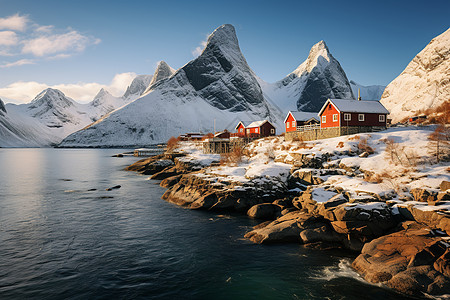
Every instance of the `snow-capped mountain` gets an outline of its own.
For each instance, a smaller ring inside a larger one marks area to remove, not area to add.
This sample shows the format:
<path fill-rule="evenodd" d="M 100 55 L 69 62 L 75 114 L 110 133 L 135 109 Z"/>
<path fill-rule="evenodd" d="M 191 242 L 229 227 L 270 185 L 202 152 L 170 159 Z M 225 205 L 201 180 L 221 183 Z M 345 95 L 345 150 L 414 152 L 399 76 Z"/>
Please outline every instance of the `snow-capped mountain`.
<path fill-rule="evenodd" d="M 265 100 L 255 75 L 248 65 L 240 50 L 234 27 L 230 25 L 222 25 L 209 36 L 206 46 L 201 55 L 178 70 L 172 75 L 160 80 L 151 85 L 141 98 L 111 113 L 88 127 L 69 136 L 62 142 L 60 146 L 109 146 L 146 145 L 166 141 L 172 136 L 191 131 L 212 131 L 215 122 L 217 129 L 232 129 L 241 120 L 256 120 L 267 119 L 281 126 L 284 115 L 277 109 Z M 160 69 L 168 69 L 162 64 Z M 157 79 L 160 74 L 154 74 Z"/>
<path fill-rule="evenodd" d="M 59 90 L 48 88 L 37 95 L 30 103 L 17 105 L 9 103 L 5 105 L 1 101 L 0 106 L 1 127 L 0 134 L 0 147 L 42 147 L 60 143 L 68 135 L 83 128 L 99 119 L 110 112 L 131 102 L 140 96 L 148 87 L 153 75 L 138 75 L 132 82 L 122 97 L 116 97 L 112 95 L 104 89 L 101 89 L 91 102 L 86 104 L 81 104 L 66 96 Z"/>
<path fill-rule="evenodd" d="M 354 96 L 357 97 L 358 93 L 358 89 L 360 92 L 360 97 L 364 100 L 380 100 L 384 90 L 386 86 L 379 85 L 375 85 L 365 86 L 359 84 L 352 80 L 351 79 L 350 84 Z"/>
<path fill-rule="evenodd" d="M 415 56 L 402 73 L 387 86 L 382 96 L 381 102 L 390 112 L 390 116 L 393 122 L 398 122 L 408 117 L 416 115 L 429 108 L 436 108 L 445 102 L 450 100 L 450 28 L 443 33 L 436 37 L 419 53 Z"/>
<path fill-rule="evenodd" d="M 57 144 L 60 140 L 49 132 L 48 128 L 37 119 L 25 114 L 16 112 L 15 109 L 9 109 L 12 107 L 17 105 L 11 104 L 4 105 L 3 101 L 0 98 L 0 147 L 39 147 Z"/>
<path fill-rule="evenodd" d="M 260 83 L 264 91 L 266 97 L 278 105 L 284 112 L 297 110 L 301 111 L 318 112 L 328 98 L 347 99 L 355 99 L 346 75 L 339 63 L 331 54 L 324 41 L 320 41 L 311 48 L 308 58 L 292 72 L 283 79 L 274 83 L 267 83 L 260 80 Z"/>

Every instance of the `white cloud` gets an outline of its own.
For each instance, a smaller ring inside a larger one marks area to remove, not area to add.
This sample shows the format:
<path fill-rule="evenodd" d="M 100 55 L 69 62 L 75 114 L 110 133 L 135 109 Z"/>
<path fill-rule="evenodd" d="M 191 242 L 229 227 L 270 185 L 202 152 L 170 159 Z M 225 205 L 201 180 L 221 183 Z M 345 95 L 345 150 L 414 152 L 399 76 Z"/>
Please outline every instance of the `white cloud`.
<path fill-rule="evenodd" d="M 0 46 L 11 46 L 15 45 L 19 43 L 19 40 L 16 33 L 12 31 L 0 31 Z"/>
<path fill-rule="evenodd" d="M 54 26 L 52 25 L 43 26 L 35 25 L 38 26 L 35 30 L 35 32 L 47 33 L 51 33 L 54 29 Z"/>
<path fill-rule="evenodd" d="M 17 31 L 24 31 L 28 22 L 29 22 L 28 16 L 21 16 L 18 14 L 17 14 L 4 18 L 0 18 L 0 29 L 7 29 Z"/>
<path fill-rule="evenodd" d="M 9 63 L 8 63 L 1 65 L 0 64 L 0 68 L 7 68 L 16 66 L 20 66 L 30 64 L 34 64 L 36 63 L 32 60 L 28 59 L 22 59 L 17 61 Z"/>
<path fill-rule="evenodd" d="M 37 38 L 24 41 L 24 46 L 21 53 L 30 54 L 39 57 L 50 55 L 63 52 L 81 52 L 90 44 L 94 42 L 88 37 L 82 35 L 76 31 L 72 31 L 62 34 L 56 34 L 48 36 L 42 36 Z"/>
<path fill-rule="evenodd" d="M 32 81 L 28 82 L 16 82 L 9 85 L 4 88 L 0 88 L 0 98 L 13 99 L 17 101 L 9 101 L 7 102 L 24 103 L 28 103 L 39 93 L 48 87 L 61 90 L 65 95 L 80 102 L 85 103 L 92 101 L 101 88 L 104 88 L 112 94 L 116 96 L 121 96 L 134 78 L 136 77 L 136 73 L 129 72 L 116 74 L 109 84 L 102 84 L 94 82 L 90 83 L 60 84 L 50 86 L 46 84 Z"/>
<path fill-rule="evenodd" d="M 194 57 L 198 57 L 203 51 L 207 44 L 207 38 L 208 38 L 210 34 L 208 34 L 205 40 L 204 40 L 200 42 L 200 46 L 196 47 L 192 52 L 192 54 Z"/>

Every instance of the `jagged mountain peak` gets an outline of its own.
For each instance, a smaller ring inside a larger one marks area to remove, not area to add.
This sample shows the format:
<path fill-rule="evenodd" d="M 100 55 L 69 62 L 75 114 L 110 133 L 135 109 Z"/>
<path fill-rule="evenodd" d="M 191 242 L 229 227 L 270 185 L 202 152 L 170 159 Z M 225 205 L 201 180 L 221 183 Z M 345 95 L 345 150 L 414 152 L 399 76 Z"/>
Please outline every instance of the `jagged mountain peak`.
<path fill-rule="evenodd" d="M 174 74 L 176 70 L 175 70 L 168 65 L 165 61 L 160 61 L 158 64 L 151 81 L 149 85 L 149 88 L 155 84 L 155 83 L 159 82 L 164 79 L 168 78 Z"/>
<path fill-rule="evenodd" d="M 74 105 L 74 101 L 66 96 L 63 92 L 57 89 L 47 88 L 40 93 L 32 100 L 28 109 L 32 109 L 41 106 L 46 106 L 50 109 L 56 106 L 61 107 L 68 107 Z"/>
<path fill-rule="evenodd" d="M 95 99 L 97 99 L 102 98 L 102 97 L 111 95 L 105 88 L 101 88 L 100 90 L 94 98 Z"/>
<path fill-rule="evenodd" d="M 302 76 L 306 72 L 310 72 L 317 66 L 326 67 L 327 64 L 334 60 L 335 60 L 331 54 L 325 42 L 322 40 L 314 45 L 310 50 L 308 57 L 302 64 L 298 66 L 296 70 L 295 70 L 290 74 L 294 74 L 297 76 Z"/>
<path fill-rule="evenodd" d="M 149 86 L 153 76 L 151 75 L 137 75 L 128 87 L 126 91 L 123 96 L 124 99 L 128 98 L 133 95 L 134 96 L 140 96 L 146 91 Z"/>
<path fill-rule="evenodd" d="M 239 49 L 239 45 L 235 29 L 233 25 L 229 24 L 225 24 L 220 26 L 213 31 L 208 38 L 206 47 L 205 49 L 214 45 L 221 46 L 234 47 Z"/>
<path fill-rule="evenodd" d="M 2 110 L 4 113 L 7 113 L 4 102 L 3 103 L 2 99 L 0 99 L 0 114 Z"/>

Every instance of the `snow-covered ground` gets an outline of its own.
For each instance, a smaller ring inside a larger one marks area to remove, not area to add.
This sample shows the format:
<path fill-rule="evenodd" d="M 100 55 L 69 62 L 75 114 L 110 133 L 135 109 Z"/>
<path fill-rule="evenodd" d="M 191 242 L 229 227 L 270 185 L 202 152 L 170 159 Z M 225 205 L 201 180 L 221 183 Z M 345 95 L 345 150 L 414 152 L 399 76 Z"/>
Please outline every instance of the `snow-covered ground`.
<path fill-rule="evenodd" d="M 306 142 L 284 141 L 284 137 L 274 137 L 257 140 L 246 147 L 250 157 L 244 156 L 241 163 L 234 165 L 225 165 L 208 167 L 200 176 L 218 177 L 222 180 L 244 183 L 257 180 L 273 180 L 286 183 L 296 157 L 302 155 L 312 158 L 327 157 L 328 161 L 323 164 L 323 169 L 301 168 L 297 171 L 313 171 L 323 182 L 314 190 L 316 194 L 316 198 L 325 201 L 336 195 L 329 187 L 341 189 L 357 197 L 371 197 L 389 199 L 412 199 L 409 191 L 415 188 L 425 188 L 436 191 L 442 181 L 450 181 L 450 164 L 446 162 L 436 163 L 430 152 L 434 149 L 430 144 L 428 137 L 435 127 L 411 127 L 393 128 L 380 132 L 359 134 Z M 205 166 L 220 160 L 220 155 L 214 154 L 203 154 L 201 149 L 191 145 L 183 144 L 182 149 L 190 155 L 182 159 L 195 161 Z M 320 175 L 322 171 L 326 171 L 331 169 L 339 170 L 340 175 Z M 358 154 L 365 150 L 357 150 L 361 145 L 374 152 L 367 156 Z"/>

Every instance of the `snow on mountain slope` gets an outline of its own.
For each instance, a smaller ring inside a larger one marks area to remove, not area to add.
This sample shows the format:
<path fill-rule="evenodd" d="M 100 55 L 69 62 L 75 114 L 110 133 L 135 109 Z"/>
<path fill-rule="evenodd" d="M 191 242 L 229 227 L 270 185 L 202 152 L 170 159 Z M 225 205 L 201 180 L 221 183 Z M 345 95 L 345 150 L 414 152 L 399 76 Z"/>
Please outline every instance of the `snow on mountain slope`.
<path fill-rule="evenodd" d="M 111 113 L 92 125 L 67 137 L 60 146 L 116 146 L 147 145 L 167 141 L 170 136 L 174 136 L 191 131 L 201 131 L 208 132 L 212 131 L 215 121 L 217 129 L 233 129 L 239 120 L 250 121 L 267 119 L 277 124 L 282 128 L 283 114 L 264 99 L 261 89 L 253 72 L 248 65 L 240 50 L 234 27 L 230 25 L 222 25 L 209 36 L 207 44 L 201 55 L 177 71 L 171 76 L 153 84 L 142 97 L 127 105 Z"/>
<path fill-rule="evenodd" d="M 426 109 L 438 107 L 446 101 L 450 101 L 450 28 L 443 33 L 436 37 L 419 53 L 415 56 L 402 73 L 387 86 L 382 96 L 381 102 L 390 112 L 390 117 L 394 123 L 418 114 Z"/>
<path fill-rule="evenodd" d="M 350 83 L 354 96 L 357 97 L 358 93 L 358 88 L 360 91 L 360 95 L 362 100 L 380 100 L 383 92 L 386 87 L 385 86 L 377 85 L 364 86 L 359 84 L 352 80 L 351 79 Z"/>
<path fill-rule="evenodd" d="M 34 118 L 25 114 L 15 112 L 15 109 L 9 109 L 12 107 L 17 105 L 13 104 L 8 104 L 8 109 L 4 104 L 0 98 L 0 147 L 40 147 L 58 143 L 61 140 L 49 133 L 48 128 Z"/>
<path fill-rule="evenodd" d="M 280 81 L 273 83 L 266 83 L 260 80 L 261 87 L 262 87 L 266 98 L 275 103 L 285 112 L 290 111 L 303 111 L 318 112 L 328 98 L 347 99 L 355 99 L 346 75 L 339 63 L 331 54 L 324 41 L 320 41 L 311 48 L 308 58 L 295 70 Z"/>

